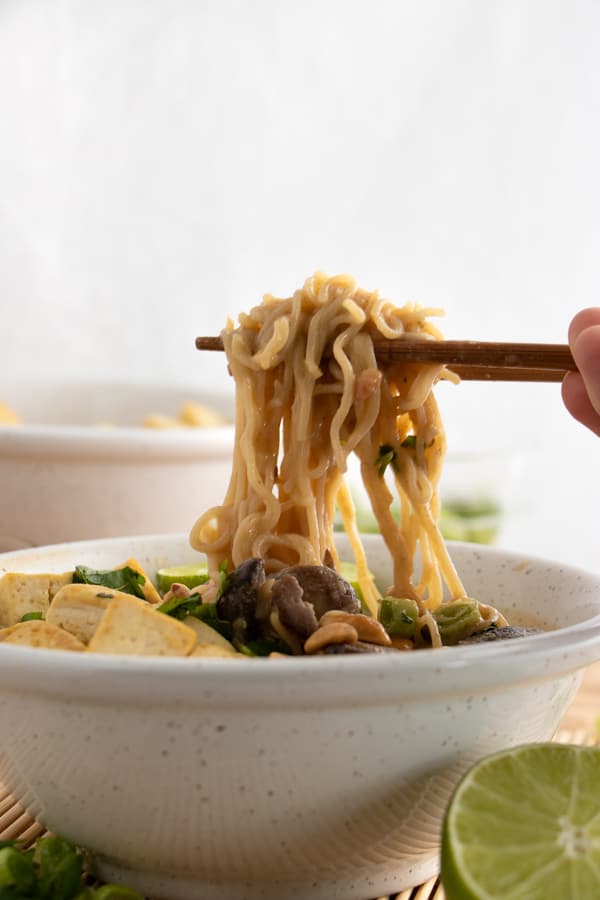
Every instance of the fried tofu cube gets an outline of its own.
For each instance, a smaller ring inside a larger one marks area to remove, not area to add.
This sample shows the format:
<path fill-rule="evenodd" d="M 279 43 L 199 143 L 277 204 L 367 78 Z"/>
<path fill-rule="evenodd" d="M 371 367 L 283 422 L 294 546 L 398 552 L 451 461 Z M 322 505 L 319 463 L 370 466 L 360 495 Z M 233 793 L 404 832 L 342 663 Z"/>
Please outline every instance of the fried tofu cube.
<path fill-rule="evenodd" d="M 0 642 L 32 647 L 73 651 L 82 651 L 86 649 L 85 645 L 74 636 L 56 625 L 40 620 L 31 620 L 24 622 L 20 622 L 7 628 L 0 630 Z"/>
<path fill-rule="evenodd" d="M 0 626 L 9 627 L 21 621 L 24 614 L 35 612 L 39 612 L 45 615 L 53 598 L 64 585 L 69 584 L 72 580 L 72 571 L 60 574 L 38 573 L 34 574 L 14 573 L 6 573 L 0 581 Z"/>
<path fill-rule="evenodd" d="M 90 652 L 131 655 L 186 656 L 191 653 L 196 643 L 196 636 L 193 630 L 179 621 L 157 611 L 143 601 L 130 595 L 118 593 L 110 602 L 88 646 Z"/>
<path fill-rule="evenodd" d="M 145 571 L 137 559 L 133 558 L 128 558 L 119 568 L 129 567 L 140 574 L 146 579 L 143 588 L 146 601 L 152 604 L 160 604 L 162 601 L 160 595 Z"/>
<path fill-rule="evenodd" d="M 68 631 L 84 644 L 88 644 L 92 638 L 103 616 L 112 600 L 118 596 L 125 596 L 121 592 L 95 585 L 77 583 L 64 585 L 54 597 L 46 615 L 46 621 Z"/>

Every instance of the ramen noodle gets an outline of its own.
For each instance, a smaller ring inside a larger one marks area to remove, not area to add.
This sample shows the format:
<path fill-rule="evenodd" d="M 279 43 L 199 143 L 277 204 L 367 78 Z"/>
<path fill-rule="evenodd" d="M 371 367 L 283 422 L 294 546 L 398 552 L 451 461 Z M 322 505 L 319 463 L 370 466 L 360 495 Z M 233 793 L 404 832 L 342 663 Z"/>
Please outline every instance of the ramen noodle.
<path fill-rule="evenodd" d="M 444 430 L 432 389 L 436 381 L 455 377 L 439 364 L 391 363 L 379 368 L 373 343 L 379 339 L 435 340 L 442 337 L 430 319 L 441 312 L 411 303 L 398 307 L 375 292 L 363 291 L 349 275 L 329 277 L 318 272 L 289 298 L 279 299 L 267 294 L 261 304 L 239 318 L 238 328 L 230 321 L 221 335 L 236 388 L 236 437 L 231 479 L 223 504 L 204 513 L 191 531 L 191 546 L 206 553 L 213 578 L 224 558 L 235 566 L 252 557 L 263 558 L 267 574 L 295 565 L 340 565 L 334 541 L 334 516 L 337 505 L 355 557 L 360 588 L 370 613 L 376 617 L 381 598 L 368 572 L 368 565 L 357 530 L 352 499 L 344 478 L 350 453 L 360 460 L 360 472 L 380 531 L 393 561 L 393 583 L 388 592 L 391 596 L 412 598 L 418 603 L 423 625 L 429 625 L 437 644 L 433 612 L 448 597 L 465 597 L 465 591 L 451 560 L 437 524 L 440 503 L 438 488 L 446 446 Z M 392 515 L 393 489 L 401 502 L 400 522 Z M 414 577 L 417 553 L 420 559 L 420 575 Z"/>
<path fill-rule="evenodd" d="M 261 303 L 221 333 L 236 391 L 236 431 L 230 482 L 223 503 L 206 511 L 191 528 L 190 545 L 207 556 L 205 564 L 159 570 L 155 587 L 135 558 L 107 572 L 78 565 L 73 572 L 31 575 L 10 573 L 0 580 L 0 642 L 84 652 L 155 655 L 246 657 L 396 651 L 518 636 L 494 607 L 467 596 L 439 529 L 439 483 L 447 441 L 432 388 L 441 379 L 457 379 L 443 365 L 395 362 L 379 366 L 376 353 L 378 340 L 437 340 L 441 336 L 431 319 L 440 312 L 411 303 L 400 307 L 360 287 L 348 276 L 328 277 L 318 272 L 288 299 L 267 295 Z M 392 563 L 393 582 L 382 594 L 371 575 L 357 527 L 352 497 L 345 480 L 350 454 L 357 456 L 364 485 Z M 334 539 L 334 520 L 339 511 L 354 560 L 340 560 Z"/>

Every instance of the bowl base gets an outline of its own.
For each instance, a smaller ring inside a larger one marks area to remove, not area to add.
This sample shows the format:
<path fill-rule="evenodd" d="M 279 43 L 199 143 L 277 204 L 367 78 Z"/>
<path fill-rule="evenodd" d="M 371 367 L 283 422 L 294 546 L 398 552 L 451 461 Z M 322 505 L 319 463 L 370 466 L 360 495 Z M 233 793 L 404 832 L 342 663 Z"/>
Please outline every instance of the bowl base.
<path fill-rule="evenodd" d="M 313 881 L 309 874 L 301 881 L 290 881 L 265 874 L 265 881 L 249 883 L 228 881 L 226 877 L 218 881 L 204 881 L 201 876 L 193 877 L 132 869 L 104 859 L 100 855 L 94 858 L 94 872 L 104 880 L 129 886 L 156 900 L 222 900 L 279 900 L 283 897 L 287 900 L 365 900 L 395 893 L 418 886 L 437 875 L 439 868 L 439 856 L 435 854 L 430 858 L 409 867 L 399 861 L 397 869 L 363 874 L 348 873 L 345 878 L 326 879 L 320 875 Z"/>

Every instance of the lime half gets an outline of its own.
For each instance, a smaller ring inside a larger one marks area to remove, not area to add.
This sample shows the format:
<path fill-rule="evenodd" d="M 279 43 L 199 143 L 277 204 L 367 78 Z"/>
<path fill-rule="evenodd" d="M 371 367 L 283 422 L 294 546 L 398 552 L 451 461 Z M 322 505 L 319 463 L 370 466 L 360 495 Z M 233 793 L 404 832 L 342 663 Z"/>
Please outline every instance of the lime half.
<path fill-rule="evenodd" d="M 192 564 L 190 565 L 181 565 L 163 568 L 158 570 L 156 577 L 157 587 L 160 592 L 164 593 L 168 591 L 174 583 L 182 584 L 191 589 L 208 581 L 208 570 L 206 564 Z"/>
<path fill-rule="evenodd" d="M 456 788 L 445 818 L 442 846 L 442 883 L 448 900 L 592 900 L 600 897 L 600 748 L 546 743 L 526 745 L 490 756 L 474 766 Z"/>

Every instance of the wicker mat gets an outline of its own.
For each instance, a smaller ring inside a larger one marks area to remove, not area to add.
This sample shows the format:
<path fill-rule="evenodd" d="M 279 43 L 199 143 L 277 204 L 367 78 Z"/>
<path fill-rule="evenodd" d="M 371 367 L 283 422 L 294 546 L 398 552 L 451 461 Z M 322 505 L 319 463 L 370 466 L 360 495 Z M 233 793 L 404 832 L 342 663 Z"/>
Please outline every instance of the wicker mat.
<path fill-rule="evenodd" d="M 581 688 L 560 729 L 555 737 L 556 741 L 563 743 L 593 744 L 600 743 L 600 734 L 598 730 L 598 721 L 600 717 L 600 662 L 588 670 Z M 0 784 L 0 840 L 13 840 L 18 839 L 26 845 L 31 845 L 44 832 L 44 828 L 27 814 L 9 793 Z M 444 893 L 437 878 L 426 883 L 379 900 L 444 900 Z"/>

